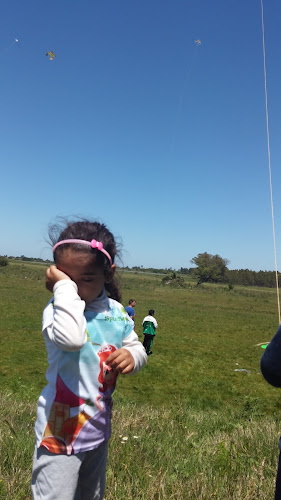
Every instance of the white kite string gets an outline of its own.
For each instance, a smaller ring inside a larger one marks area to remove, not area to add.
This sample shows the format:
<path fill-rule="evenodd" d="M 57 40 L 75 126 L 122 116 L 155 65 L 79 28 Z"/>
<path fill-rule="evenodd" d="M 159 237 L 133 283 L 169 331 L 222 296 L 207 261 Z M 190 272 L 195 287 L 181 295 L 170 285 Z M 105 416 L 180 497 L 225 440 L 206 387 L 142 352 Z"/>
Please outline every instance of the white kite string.
<path fill-rule="evenodd" d="M 277 257 L 276 248 L 275 227 L 274 216 L 273 197 L 272 186 L 271 163 L 270 145 L 269 136 L 269 132 L 268 109 L 267 89 L 266 66 L 265 48 L 264 25 L 263 0 L 261 0 L 261 6 L 262 28 L 263 50 L 264 72 L 265 97 L 266 118 L 267 138 L 268 159 L 270 191 L 272 220 L 273 236 L 274 253 L 275 265 L 276 285 L 278 312 L 279 324 L 281 323 L 280 310 L 279 285 L 278 282 L 278 276 Z"/>
<path fill-rule="evenodd" d="M 190 62 L 189 63 L 185 70 L 184 79 L 181 93 L 179 97 L 178 106 L 173 129 L 173 133 L 170 145 L 170 150 L 172 154 L 174 151 L 175 144 L 176 140 L 176 135 L 178 131 L 177 129 L 179 125 L 180 117 L 184 102 L 184 100 L 187 84 L 188 81 L 191 73 L 191 69 L 192 69 L 197 50 L 196 52 L 194 51 L 193 51 Z M 197 46 L 201 45 L 201 40 L 195 40 L 194 42 Z M 196 42 L 200 42 L 200 44 L 198 43 Z"/>
<path fill-rule="evenodd" d="M 4 54 L 10 50 L 12 46 L 18 42 L 18 39 L 14 39 L 14 40 L 9 46 L 5 48 L 0 51 L 0 56 L 4 55 Z"/>

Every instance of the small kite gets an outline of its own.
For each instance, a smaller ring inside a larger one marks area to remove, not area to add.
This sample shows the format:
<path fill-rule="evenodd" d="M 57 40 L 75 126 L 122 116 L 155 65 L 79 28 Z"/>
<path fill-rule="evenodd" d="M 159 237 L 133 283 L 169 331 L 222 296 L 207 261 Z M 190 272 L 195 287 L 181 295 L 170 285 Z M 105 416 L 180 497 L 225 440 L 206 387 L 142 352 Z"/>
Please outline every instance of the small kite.
<path fill-rule="evenodd" d="M 49 56 L 49 60 L 53 60 L 56 56 L 56 54 L 55 54 L 51 51 L 50 51 L 46 53 L 46 56 Z"/>
<path fill-rule="evenodd" d="M 195 40 L 195 44 L 198 46 L 202 44 L 202 41 L 200 39 L 196 39 L 198 40 Z"/>

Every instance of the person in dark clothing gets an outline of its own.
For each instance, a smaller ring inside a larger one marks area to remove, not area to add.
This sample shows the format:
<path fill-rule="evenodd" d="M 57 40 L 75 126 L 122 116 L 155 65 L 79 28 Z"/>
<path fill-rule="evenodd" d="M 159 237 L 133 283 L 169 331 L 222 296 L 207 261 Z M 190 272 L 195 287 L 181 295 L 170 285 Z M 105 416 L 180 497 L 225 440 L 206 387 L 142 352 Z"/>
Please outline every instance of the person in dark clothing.
<path fill-rule="evenodd" d="M 261 359 L 261 371 L 263 376 L 268 383 L 275 387 L 281 387 L 281 325 L 277 332 L 265 350 Z M 279 460 L 277 474 L 276 479 L 275 496 L 275 500 L 281 500 L 281 451 L 279 453 Z M 279 450 L 281 450 L 281 439 L 280 437 L 279 444 Z"/>

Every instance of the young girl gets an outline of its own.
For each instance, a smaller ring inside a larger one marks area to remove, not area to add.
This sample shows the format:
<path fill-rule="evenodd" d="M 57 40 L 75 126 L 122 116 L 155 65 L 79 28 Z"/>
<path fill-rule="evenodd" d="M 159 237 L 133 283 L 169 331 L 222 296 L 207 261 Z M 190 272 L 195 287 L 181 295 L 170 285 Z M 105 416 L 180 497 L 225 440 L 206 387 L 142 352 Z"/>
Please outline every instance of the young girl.
<path fill-rule="evenodd" d="M 34 499 L 55 500 L 102 500 L 104 493 L 108 442 L 111 431 L 110 427 L 112 402 L 111 398 L 118 374 L 136 373 L 143 367 L 147 359 L 145 351 L 134 330 L 134 325 L 119 302 L 120 294 L 114 278 L 116 249 L 114 238 L 105 225 L 94 222 L 82 221 L 67 224 L 57 240 L 50 234 L 52 240 L 55 265 L 51 265 L 46 271 L 46 287 L 55 294 L 43 312 L 43 333 L 47 350 L 49 366 L 46 375 L 48 383 L 39 397 L 35 428 L 36 440 L 32 478 L 32 493 Z"/>

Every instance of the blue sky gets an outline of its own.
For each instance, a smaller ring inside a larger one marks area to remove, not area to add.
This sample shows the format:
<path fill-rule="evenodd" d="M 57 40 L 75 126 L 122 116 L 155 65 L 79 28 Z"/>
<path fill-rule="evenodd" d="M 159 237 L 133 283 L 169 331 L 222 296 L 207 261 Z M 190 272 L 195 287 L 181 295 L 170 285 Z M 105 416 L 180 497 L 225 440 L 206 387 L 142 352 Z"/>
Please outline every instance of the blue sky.
<path fill-rule="evenodd" d="M 2 0 L 0 23 L 0 68 L 1 76 L 0 151 L 1 187 L 0 254 L 51 258 L 51 253 L 46 241 L 48 225 L 58 216 L 83 216 L 104 221 L 123 244 L 122 258 L 125 265 L 151 267 L 189 267 L 193 256 L 206 251 L 229 259 L 231 269 L 241 268 L 274 270 L 274 262 L 267 152 L 260 1 L 240 0 L 111 0 L 49 1 L 45 3 L 32 0 Z M 280 26 L 281 4 L 270 0 L 264 0 L 264 12 L 272 175 L 278 259 L 281 263 L 281 203 L 278 196 L 281 174 L 280 166 L 281 108 Z M 50 62 L 45 55 L 51 49 L 58 56 Z M 202 39 L 201 47 L 194 43 L 195 39 Z M 10 46 L 16 37 L 19 41 Z"/>

